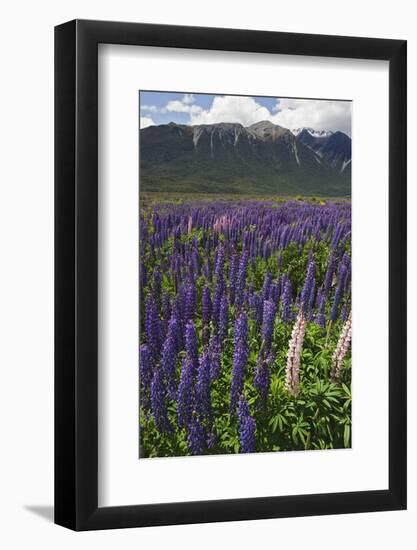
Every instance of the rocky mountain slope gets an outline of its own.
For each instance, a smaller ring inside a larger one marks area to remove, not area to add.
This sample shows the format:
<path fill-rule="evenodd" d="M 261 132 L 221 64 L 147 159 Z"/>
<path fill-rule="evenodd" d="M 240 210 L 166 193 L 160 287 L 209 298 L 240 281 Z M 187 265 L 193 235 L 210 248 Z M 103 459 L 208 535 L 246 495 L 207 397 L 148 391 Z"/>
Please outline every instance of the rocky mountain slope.
<path fill-rule="evenodd" d="M 266 120 L 247 127 L 237 123 L 223 123 L 193 126 L 173 124 L 146 127 L 140 131 L 140 183 L 142 191 L 179 192 L 280 194 L 285 195 L 318 195 L 345 196 L 350 195 L 350 138 L 341 132 L 332 133 L 327 132 L 320 136 L 313 135 L 306 129 L 300 131 L 297 136 L 291 131 Z"/>
<path fill-rule="evenodd" d="M 303 129 L 298 135 L 298 139 L 318 154 L 321 159 L 340 172 L 342 172 L 350 166 L 351 158 L 351 139 L 345 134 L 339 131 L 334 133 L 330 133 L 326 135 L 319 136 L 315 133 L 310 132 L 309 129 Z"/>

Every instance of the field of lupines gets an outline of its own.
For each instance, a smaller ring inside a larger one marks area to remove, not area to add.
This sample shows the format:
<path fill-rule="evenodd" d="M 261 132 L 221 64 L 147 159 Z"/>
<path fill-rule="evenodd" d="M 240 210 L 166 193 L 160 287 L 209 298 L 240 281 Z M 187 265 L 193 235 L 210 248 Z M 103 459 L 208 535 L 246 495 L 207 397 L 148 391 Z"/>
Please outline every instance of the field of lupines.
<path fill-rule="evenodd" d="M 343 448 L 351 446 L 351 310 L 351 204 L 344 200 L 309 201 L 295 200 L 214 199 L 164 200 L 159 196 L 142 202 L 140 216 L 140 457 L 154 457 Z"/>

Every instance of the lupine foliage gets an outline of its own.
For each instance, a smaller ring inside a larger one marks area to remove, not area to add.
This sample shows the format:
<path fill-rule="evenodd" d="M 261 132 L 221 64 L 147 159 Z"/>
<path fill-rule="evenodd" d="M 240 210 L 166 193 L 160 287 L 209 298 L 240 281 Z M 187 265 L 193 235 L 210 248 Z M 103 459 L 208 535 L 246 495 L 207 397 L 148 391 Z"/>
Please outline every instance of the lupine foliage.
<path fill-rule="evenodd" d="M 140 210 L 140 349 L 139 358 L 140 388 L 140 456 L 145 457 L 341 448 L 351 446 L 351 360 L 350 351 L 351 315 L 351 206 L 349 201 L 218 199 L 163 199 L 159 195 L 155 198 L 145 197 Z"/>

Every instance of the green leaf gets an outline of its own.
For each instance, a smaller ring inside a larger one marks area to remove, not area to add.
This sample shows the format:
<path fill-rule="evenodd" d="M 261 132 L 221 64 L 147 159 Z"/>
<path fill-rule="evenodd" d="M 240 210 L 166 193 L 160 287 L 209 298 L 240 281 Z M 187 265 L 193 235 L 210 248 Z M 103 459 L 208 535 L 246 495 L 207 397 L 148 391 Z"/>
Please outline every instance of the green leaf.
<path fill-rule="evenodd" d="M 351 434 L 350 425 L 348 424 L 346 424 L 344 428 L 344 444 L 345 448 L 348 448 L 350 445 L 350 432 Z"/>
<path fill-rule="evenodd" d="M 273 433 L 275 433 L 276 432 L 279 421 L 279 415 L 274 416 L 269 422 L 269 424 L 272 428 Z"/>

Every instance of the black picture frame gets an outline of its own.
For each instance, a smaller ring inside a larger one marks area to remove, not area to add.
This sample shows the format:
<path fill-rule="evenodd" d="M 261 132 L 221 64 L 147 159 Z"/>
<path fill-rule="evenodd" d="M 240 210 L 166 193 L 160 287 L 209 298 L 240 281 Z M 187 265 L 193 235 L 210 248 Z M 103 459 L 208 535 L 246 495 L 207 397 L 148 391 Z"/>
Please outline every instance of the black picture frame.
<path fill-rule="evenodd" d="M 206 28 L 79 20 L 74 20 L 55 27 L 55 523 L 76 530 L 86 530 L 269 518 L 395 510 L 406 509 L 406 41 L 213 28 Z M 385 490 L 238 499 L 113 507 L 98 507 L 98 353 L 97 346 L 98 324 L 98 130 L 98 45 L 102 43 L 313 56 L 381 60 L 389 61 L 389 488 Z"/>

